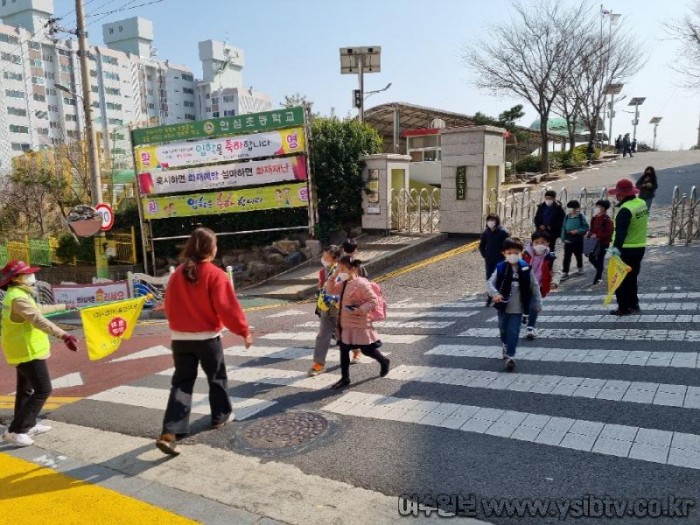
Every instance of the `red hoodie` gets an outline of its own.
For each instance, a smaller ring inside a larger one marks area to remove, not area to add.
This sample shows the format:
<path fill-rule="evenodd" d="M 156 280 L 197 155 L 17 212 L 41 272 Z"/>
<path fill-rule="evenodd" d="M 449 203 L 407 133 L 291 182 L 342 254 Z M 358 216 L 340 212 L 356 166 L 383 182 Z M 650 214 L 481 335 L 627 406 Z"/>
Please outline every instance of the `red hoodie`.
<path fill-rule="evenodd" d="M 168 282 L 165 300 L 165 309 L 171 331 L 179 332 L 219 332 L 225 327 L 233 333 L 246 338 L 250 333 L 247 321 L 227 274 L 210 262 L 204 262 L 197 265 L 198 284 L 189 283 L 183 273 L 183 265 L 179 266 Z"/>

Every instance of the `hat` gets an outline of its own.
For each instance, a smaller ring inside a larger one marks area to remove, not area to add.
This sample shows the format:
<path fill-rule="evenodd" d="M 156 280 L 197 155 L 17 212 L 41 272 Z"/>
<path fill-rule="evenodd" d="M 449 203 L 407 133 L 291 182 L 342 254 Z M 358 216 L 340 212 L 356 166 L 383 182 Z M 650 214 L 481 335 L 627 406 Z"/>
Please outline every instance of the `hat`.
<path fill-rule="evenodd" d="M 0 286 L 5 286 L 15 277 L 19 275 L 30 274 L 38 272 L 41 269 L 37 267 L 31 267 L 23 261 L 19 260 L 12 260 L 0 271 Z"/>
<path fill-rule="evenodd" d="M 631 180 L 627 179 L 620 179 L 617 183 L 615 188 L 608 190 L 608 194 L 611 195 L 623 196 L 624 197 L 636 195 L 639 193 L 639 189 L 636 188 Z"/>

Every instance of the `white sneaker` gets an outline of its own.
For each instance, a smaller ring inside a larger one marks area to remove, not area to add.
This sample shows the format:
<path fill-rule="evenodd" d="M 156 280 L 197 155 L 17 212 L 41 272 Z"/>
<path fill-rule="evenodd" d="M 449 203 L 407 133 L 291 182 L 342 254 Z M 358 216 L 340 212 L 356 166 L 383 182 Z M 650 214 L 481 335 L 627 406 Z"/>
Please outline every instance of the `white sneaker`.
<path fill-rule="evenodd" d="M 526 329 L 526 333 L 525 338 L 528 340 L 532 340 L 536 338 L 537 336 L 537 332 L 536 328 L 532 327 L 527 327 Z"/>
<path fill-rule="evenodd" d="M 6 432 L 3 436 L 3 441 L 8 443 L 13 444 L 19 447 L 24 447 L 33 445 L 35 442 L 30 438 L 28 434 L 23 434 Z"/>
<path fill-rule="evenodd" d="M 27 435 L 32 436 L 42 434 L 48 432 L 53 429 L 51 428 L 53 427 L 46 425 L 38 424 L 28 430 Z"/>

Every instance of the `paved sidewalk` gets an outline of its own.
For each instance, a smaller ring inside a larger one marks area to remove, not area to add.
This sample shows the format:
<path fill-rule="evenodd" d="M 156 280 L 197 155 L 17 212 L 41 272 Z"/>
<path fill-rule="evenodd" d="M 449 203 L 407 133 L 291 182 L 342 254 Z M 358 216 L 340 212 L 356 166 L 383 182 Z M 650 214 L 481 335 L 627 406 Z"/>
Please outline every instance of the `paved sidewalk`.
<path fill-rule="evenodd" d="M 182 447 L 182 455 L 174 458 L 166 457 L 155 448 L 152 440 L 58 422 L 45 421 L 54 427 L 51 432 L 37 437 L 35 446 L 17 449 L 4 445 L 0 446 L 0 462 L 12 460 L 9 456 L 33 463 L 66 477 L 84 481 L 91 485 L 109 489 L 116 505 L 125 495 L 163 510 L 163 515 L 157 518 L 150 514 L 148 520 L 138 519 L 138 523 L 188 523 L 175 520 L 171 513 L 205 524 L 249 524 L 272 525 L 276 523 L 300 524 L 390 524 L 407 521 L 398 515 L 397 498 L 317 476 L 306 474 L 296 467 L 272 461 L 268 462 L 199 444 Z M 23 475 L 10 476 L 5 471 L 0 478 L 0 486 L 7 484 L 0 492 L 14 494 L 18 497 L 35 497 L 43 492 L 36 484 L 22 488 Z M 48 479 L 42 483 L 48 493 L 57 483 L 63 500 L 70 501 L 73 489 L 86 484 L 60 482 Z M 82 518 L 80 506 L 72 509 L 73 515 L 65 514 L 71 510 L 66 506 L 59 519 L 52 519 L 52 523 L 73 523 Z M 13 516 L 12 524 L 35 523 L 37 508 L 25 504 L 26 516 Z M 470 524 L 486 523 L 478 520 L 452 518 L 451 522 Z M 410 518 L 411 523 L 433 522 L 439 519 L 435 516 L 431 518 Z"/>

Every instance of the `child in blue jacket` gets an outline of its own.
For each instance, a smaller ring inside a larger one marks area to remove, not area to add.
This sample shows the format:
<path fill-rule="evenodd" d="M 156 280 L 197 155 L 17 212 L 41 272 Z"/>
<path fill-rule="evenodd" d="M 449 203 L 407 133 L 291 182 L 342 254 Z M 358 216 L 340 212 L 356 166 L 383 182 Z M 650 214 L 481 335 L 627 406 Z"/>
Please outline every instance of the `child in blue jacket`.
<path fill-rule="evenodd" d="M 568 212 L 564 220 L 561 237 L 564 244 L 564 255 L 561 280 L 565 280 L 569 278 L 569 271 L 572 255 L 576 256 L 577 268 L 577 272 L 580 276 L 584 273 L 583 262 L 583 252 L 584 238 L 589 229 L 589 225 L 585 217 L 580 211 L 580 203 L 576 200 L 572 200 L 567 203 Z"/>

